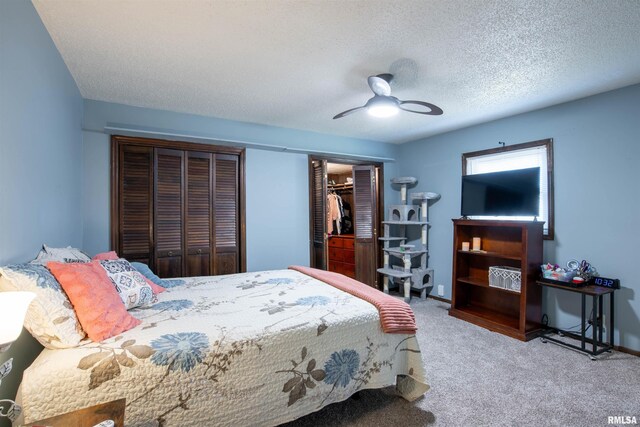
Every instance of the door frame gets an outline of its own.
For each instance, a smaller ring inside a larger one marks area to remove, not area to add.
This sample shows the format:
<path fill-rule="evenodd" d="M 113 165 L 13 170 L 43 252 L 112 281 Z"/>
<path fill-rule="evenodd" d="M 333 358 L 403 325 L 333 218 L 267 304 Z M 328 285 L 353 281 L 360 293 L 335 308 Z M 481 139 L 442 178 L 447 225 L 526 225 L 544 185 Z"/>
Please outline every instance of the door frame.
<path fill-rule="evenodd" d="M 346 164 L 354 166 L 372 165 L 376 167 L 379 172 L 377 178 L 377 198 L 378 202 L 377 211 L 377 223 L 375 224 L 378 234 L 376 238 L 380 237 L 380 233 L 382 229 L 382 222 L 384 219 L 384 162 L 361 159 L 348 158 L 326 155 L 310 154 L 308 157 L 308 175 L 309 179 L 308 183 L 309 193 L 309 254 L 311 263 L 313 255 L 313 214 L 312 216 L 313 207 L 312 203 L 313 199 L 313 162 L 325 160 L 328 163 L 333 163 Z M 380 268 L 382 259 L 379 240 L 377 246 L 376 267 Z M 327 241 L 325 236 L 325 248 L 326 250 Z"/>

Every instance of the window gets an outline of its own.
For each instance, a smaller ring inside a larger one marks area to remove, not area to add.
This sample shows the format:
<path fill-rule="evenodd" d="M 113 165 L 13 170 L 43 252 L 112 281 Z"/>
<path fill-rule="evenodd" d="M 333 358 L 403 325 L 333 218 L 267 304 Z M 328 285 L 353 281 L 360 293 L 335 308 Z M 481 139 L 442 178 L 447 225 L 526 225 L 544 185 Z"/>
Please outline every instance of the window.
<path fill-rule="evenodd" d="M 554 237 L 553 194 L 553 139 L 547 139 L 538 141 L 467 153 L 462 155 L 462 176 L 477 174 L 521 169 L 535 167 L 540 167 L 540 215 L 537 219 L 545 222 L 544 229 L 544 238 L 551 241 Z M 473 218 L 492 219 L 531 220 L 534 217 L 493 217 L 483 216 Z"/>

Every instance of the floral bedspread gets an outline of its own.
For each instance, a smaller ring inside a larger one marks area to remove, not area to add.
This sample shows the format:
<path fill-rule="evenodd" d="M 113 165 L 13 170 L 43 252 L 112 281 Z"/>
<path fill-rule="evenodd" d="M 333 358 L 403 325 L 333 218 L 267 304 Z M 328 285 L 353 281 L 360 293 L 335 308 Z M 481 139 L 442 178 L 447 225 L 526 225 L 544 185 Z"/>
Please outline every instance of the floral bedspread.
<path fill-rule="evenodd" d="M 383 334 L 377 310 L 370 304 L 292 269 L 220 276 L 187 278 L 184 285 L 168 289 L 153 306 L 131 310 L 132 315 L 143 320 L 141 325 L 114 338 L 70 349 L 44 350 L 24 374 L 20 395 L 26 423 L 116 399 L 127 398 L 125 421 L 127 426 L 214 426 L 277 425 L 315 411 L 331 403 L 344 400 L 358 390 L 396 385 L 400 395 L 409 400 L 415 399 L 428 390 L 420 350 L 414 335 Z"/>

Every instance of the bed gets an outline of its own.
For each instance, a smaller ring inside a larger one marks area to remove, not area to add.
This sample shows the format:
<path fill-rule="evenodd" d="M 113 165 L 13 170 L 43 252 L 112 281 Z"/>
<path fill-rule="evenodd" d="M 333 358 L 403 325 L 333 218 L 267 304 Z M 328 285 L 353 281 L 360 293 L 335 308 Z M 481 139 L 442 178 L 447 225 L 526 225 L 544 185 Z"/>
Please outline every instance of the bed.
<path fill-rule="evenodd" d="M 121 398 L 126 398 L 125 424 L 129 426 L 278 425 L 318 410 L 331 403 L 345 400 L 359 390 L 395 385 L 399 395 L 413 401 L 428 390 L 419 346 L 414 334 L 389 334 L 383 332 L 378 311 L 372 304 L 298 271 L 277 270 L 221 276 L 186 278 L 183 283 L 160 294 L 155 304 L 130 311 L 143 322 L 133 329 L 99 343 L 86 343 L 74 348 L 55 350 L 45 349 L 24 373 L 19 395 L 26 423 Z"/>

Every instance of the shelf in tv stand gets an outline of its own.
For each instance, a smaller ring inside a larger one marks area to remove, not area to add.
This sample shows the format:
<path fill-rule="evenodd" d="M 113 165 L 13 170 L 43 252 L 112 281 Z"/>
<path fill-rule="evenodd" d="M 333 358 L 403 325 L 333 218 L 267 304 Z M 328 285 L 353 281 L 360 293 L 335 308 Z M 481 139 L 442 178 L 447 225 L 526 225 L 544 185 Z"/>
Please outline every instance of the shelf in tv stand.
<path fill-rule="evenodd" d="M 457 277 L 457 282 L 475 286 L 495 291 L 499 293 L 504 293 L 512 295 L 519 296 L 521 292 L 514 291 L 509 289 L 505 289 L 496 287 L 493 287 L 489 285 L 488 279 L 481 279 L 473 277 Z"/>
<path fill-rule="evenodd" d="M 511 255 L 503 254 L 496 252 L 483 252 L 470 250 L 468 251 L 458 250 L 458 253 L 467 255 L 476 256 L 499 258 L 510 260 L 521 261 L 521 256 L 517 255 Z"/>
<path fill-rule="evenodd" d="M 519 320 L 517 316 L 510 315 L 492 310 L 481 306 L 471 305 L 467 305 L 450 309 L 450 314 L 456 317 L 466 320 L 472 319 L 478 321 L 481 325 L 489 328 L 490 329 L 498 328 L 502 331 L 507 331 L 511 333 L 516 333 L 519 325 Z"/>

